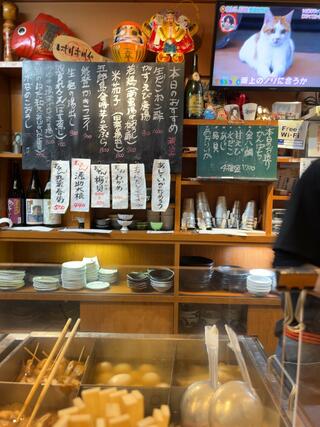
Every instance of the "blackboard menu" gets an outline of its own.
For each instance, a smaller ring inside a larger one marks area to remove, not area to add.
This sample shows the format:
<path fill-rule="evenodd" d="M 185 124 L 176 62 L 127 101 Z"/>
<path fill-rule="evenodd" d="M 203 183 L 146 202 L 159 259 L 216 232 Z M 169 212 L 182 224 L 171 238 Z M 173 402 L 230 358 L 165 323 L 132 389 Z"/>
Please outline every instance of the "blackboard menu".
<path fill-rule="evenodd" d="M 172 173 L 178 173 L 181 169 L 184 78 L 184 64 L 129 63 L 87 63 L 44 61 L 24 61 L 22 77 L 23 91 L 23 169 L 50 169 L 51 160 L 68 160 L 72 158 L 90 158 L 93 163 L 144 163 L 147 172 L 151 172 L 153 159 L 169 159 Z"/>
<path fill-rule="evenodd" d="M 197 162 L 197 177 L 204 178 L 238 179 L 255 180 L 277 180 L 277 146 L 278 126 L 244 125 L 209 125 L 207 126 L 199 126 L 197 138 L 198 145 Z"/>

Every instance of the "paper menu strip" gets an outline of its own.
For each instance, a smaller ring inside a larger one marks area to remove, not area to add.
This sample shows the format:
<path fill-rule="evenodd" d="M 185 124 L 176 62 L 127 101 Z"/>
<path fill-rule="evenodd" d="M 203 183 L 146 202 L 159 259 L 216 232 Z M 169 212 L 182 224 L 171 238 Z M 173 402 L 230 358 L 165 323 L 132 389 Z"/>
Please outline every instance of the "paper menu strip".
<path fill-rule="evenodd" d="M 72 159 L 72 165 L 71 188 L 71 203 L 70 210 L 74 212 L 89 212 L 90 204 L 90 169 L 91 159 Z"/>
<path fill-rule="evenodd" d="M 51 213 L 61 214 L 65 213 L 69 206 L 70 192 L 70 166 L 69 161 L 64 161 L 60 160 L 58 161 L 52 161 L 51 164 Z"/>
<path fill-rule="evenodd" d="M 152 194 L 151 207 L 152 211 L 162 212 L 166 211 L 169 205 L 170 197 L 170 188 L 171 180 L 170 169 L 170 165 L 169 160 L 163 159 L 155 159 L 153 163 L 152 178 Z"/>
<path fill-rule="evenodd" d="M 102 164 L 91 165 L 91 208 L 110 208 L 110 165 Z"/>
<path fill-rule="evenodd" d="M 125 163 L 119 163 L 117 164 L 111 164 L 112 191 L 112 209 L 128 209 L 128 165 Z"/>
<path fill-rule="evenodd" d="M 130 203 L 131 209 L 135 210 L 140 209 L 146 209 L 146 185 L 145 172 L 145 168 L 144 164 L 129 164 L 130 186 Z"/>

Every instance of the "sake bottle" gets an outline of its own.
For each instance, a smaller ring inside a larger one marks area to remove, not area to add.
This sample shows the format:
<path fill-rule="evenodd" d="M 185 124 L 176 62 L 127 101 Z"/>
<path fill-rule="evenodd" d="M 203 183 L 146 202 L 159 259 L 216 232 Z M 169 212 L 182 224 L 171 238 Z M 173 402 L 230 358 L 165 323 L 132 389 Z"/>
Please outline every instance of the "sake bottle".
<path fill-rule="evenodd" d="M 191 118 L 198 119 L 202 117 L 203 111 L 203 88 L 198 70 L 198 59 L 197 54 L 194 54 L 192 75 L 188 79 L 185 89 L 185 118 Z"/>
<path fill-rule="evenodd" d="M 33 170 L 31 180 L 28 188 L 26 194 L 26 225 L 43 225 L 43 203 L 42 192 L 39 178 L 37 170 Z"/>
<path fill-rule="evenodd" d="M 43 205 L 44 221 L 44 225 L 51 226 L 60 226 L 61 224 L 61 215 L 59 214 L 51 213 L 51 181 L 50 174 L 48 180 L 49 181 L 47 181 L 43 195 Z"/>
<path fill-rule="evenodd" d="M 8 206 L 7 204 L 8 217 L 12 222 L 14 226 L 20 225 L 24 224 L 25 199 L 22 182 L 20 171 L 17 163 L 13 163 L 13 170 L 11 183 L 9 188 L 8 197 Z"/>

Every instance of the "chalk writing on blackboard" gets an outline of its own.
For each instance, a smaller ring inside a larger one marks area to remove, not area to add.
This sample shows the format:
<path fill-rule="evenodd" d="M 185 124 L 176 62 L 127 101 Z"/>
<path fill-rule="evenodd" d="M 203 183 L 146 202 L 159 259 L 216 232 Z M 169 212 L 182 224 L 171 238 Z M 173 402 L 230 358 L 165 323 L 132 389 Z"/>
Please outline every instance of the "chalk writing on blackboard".
<path fill-rule="evenodd" d="M 277 127 L 274 126 L 219 125 L 215 126 L 199 126 L 198 131 L 198 144 L 197 173 L 198 177 L 236 178 L 255 179 L 268 179 L 272 180 L 276 179 L 277 139 Z"/>
<path fill-rule="evenodd" d="M 39 61 L 23 61 L 23 169 L 49 169 L 52 160 L 69 160 L 73 158 L 89 158 L 94 163 L 144 163 L 148 174 L 152 172 L 153 159 L 169 159 L 171 171 L 177 174 L 181 169 L 183 112 L 184 64 L 124 63 L 94 63 Z"/>

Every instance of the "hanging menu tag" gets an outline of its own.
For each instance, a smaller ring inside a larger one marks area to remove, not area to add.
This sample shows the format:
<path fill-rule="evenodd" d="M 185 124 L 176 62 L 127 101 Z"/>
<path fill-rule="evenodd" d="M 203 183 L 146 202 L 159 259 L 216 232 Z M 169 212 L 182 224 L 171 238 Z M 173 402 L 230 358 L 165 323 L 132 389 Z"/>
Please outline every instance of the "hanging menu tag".
<path fill-rule="evenodd" d="M 91 165 L 91 208 L 110 208 L 110 165 L 104 165 L 100 164 L 98 165 Z"/>
<path fill-rule="evenodd" d="M 111 164 L 112 189 L 112 209 L 128 209 L 128 165 L 123 163 L 117 164 Z"/>
<path fill-rule="evenodd" d="M 129 164 L 130 180 L 130 201 L 131 209 L 146 209 L 146 185 L 145 172 L 145 168 L 144 164 Z"/>
<path fill-rule="evenodd" d="M 169 160 L 161 159 L 157 159 L 153 161 L 152 180 L 152 196 L 151 207 L 152 211 L 163 212 L 167 210 L 169 204 L 170 198 L 170 184 L 171 180 L 170 169 L 170 165 Z"/>
<path fill-rule="evenodd" d="M 71 190 L 71 205 L 70 210 L 76 212 L 88 212 L 90 205 L 90 167 L 91 159 L 72 159 L 72 167 Z"/>
<path fill-rule="evenodd" d="M 51 166 L 51 213 L 61 214 L 65 213 L 69 206 L 70 194 L 70 166 L 69 161 L 52 161 Z"/>

